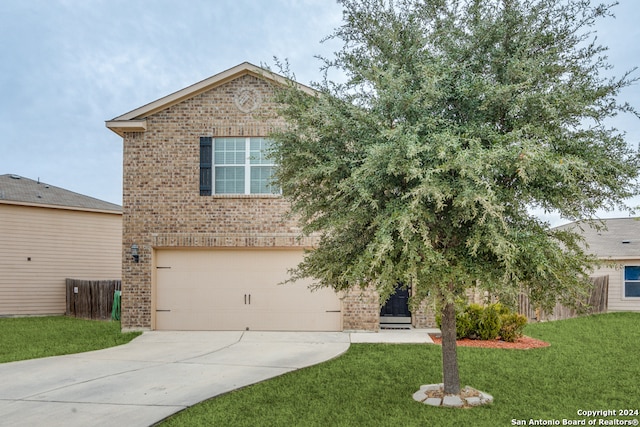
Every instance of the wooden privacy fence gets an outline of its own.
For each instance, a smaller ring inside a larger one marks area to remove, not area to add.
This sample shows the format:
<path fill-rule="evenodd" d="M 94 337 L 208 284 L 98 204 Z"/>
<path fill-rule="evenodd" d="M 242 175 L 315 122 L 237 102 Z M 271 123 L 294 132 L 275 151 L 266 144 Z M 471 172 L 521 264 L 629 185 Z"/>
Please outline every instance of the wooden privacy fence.
<path fill-rule="evenodd" d="M 66 315 L 76 317 L 88 319 L 106 320 L 111 319 L 111 314 L 114 298 L 114 292 L 121 289 L 121 280 L 81 280 L 66 278 Z"/>
<path fill-rule="evenodd" d="M 554 308 L 551 313 L 546 313 L 531 304 L 527 296 L 521 294 L 519 298 L 519 305 L 518 309 L 519 313 L 525 315 L 530 322 L 536 321 L 559 320 L 576 317 L 578 313 L 575 309 L 564 306 L 558 303 Z M 608 294 L 609 276 L 604 276 L 592 277 L 591 279 L 593 286 L 589 299 L 585 303 L 589 306 L 585 314 L 603 313 L 607 311 L 608 303 Z"/>

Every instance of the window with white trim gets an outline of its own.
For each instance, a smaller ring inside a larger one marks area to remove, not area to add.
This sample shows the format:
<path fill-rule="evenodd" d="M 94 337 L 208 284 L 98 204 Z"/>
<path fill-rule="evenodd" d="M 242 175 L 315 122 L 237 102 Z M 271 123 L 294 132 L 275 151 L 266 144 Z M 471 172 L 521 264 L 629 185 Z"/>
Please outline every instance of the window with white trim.
<path fill-rule="evenodd" d="M 640 297 L 640 266 L 624 266 L 624 297 Z"/>
<path fill-rule="evenodd" d="M 260 137 L 236 137 L 216 138 L 202 137 L 201 142 L 201 156 L 200 195 L 223 194 L 278 194 L 279 190 L 271 184 L 272 177 L 275 165 L 272 160 L 267 158 L 267 154 L 270 144 L 270 140 Z M 209 162 L 207 156 L 213 156 Z"/>

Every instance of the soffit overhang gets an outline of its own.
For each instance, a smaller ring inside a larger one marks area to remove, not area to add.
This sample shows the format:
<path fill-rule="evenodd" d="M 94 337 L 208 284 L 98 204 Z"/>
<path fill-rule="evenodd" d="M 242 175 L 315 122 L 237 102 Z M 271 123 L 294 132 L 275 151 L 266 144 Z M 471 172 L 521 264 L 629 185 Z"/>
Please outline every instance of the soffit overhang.
<path fill-rule="evenodd" d="M 158 112 L 166 109 L 172 106 L 236 79 L 244 75 L 252 75 L 259 78 L 269 80 L 280 85 L 286 85 L 292 83 L 289 79 L 262 68 L 246 62 L 236 66 L 164 97 L 140 107 L 106 122 L 106 127 L 123 137 L 126 132 L 142 132 L 146 131 L 146 118 Z M 315 90 L 307 86 L 294 82 L 299 89 L 311 95 L 318 94 Z"/>

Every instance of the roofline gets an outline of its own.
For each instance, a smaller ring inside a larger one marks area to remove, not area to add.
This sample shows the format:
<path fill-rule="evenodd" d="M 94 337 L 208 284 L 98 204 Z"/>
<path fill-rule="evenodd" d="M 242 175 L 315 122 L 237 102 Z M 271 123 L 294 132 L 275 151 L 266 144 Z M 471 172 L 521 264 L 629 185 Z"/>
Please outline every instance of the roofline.
<path fill-rule="evenodd" d="M 621 217 L 591 218 L 587 218 L 571 221 L 551 228 L 556 228 L 563 227 L 568 225 L 581 223 L 600 222 L 604 222 L 612 220 L 633 220 L 640 221 L 640 216 L 629 216 L 625 217 Z"/>
<path fill-rule="evenodd" d="M 106 127 L 110 129 L 114 132 L 123 137 L 125 132 L 145 132 L 147 127 L 146 123 L 146 119 L 140 120 L 117 120 L 115 119 L 110 121 L 106 121 Z"/>
<path fill-rule="evenodd" d="M 65 210 L 79 211 L 97 213 L 101 213 L 119 215 L 123 214 L 122 210 L 119 211 L 115 210 L 100 209 L 92 208 L 88 208 L 73 206 L 58 205 L 48 204 L 43 204 L 30 202 L 26 202 L 7 200 L 0 200 L 0 204 L 19 206 L 35 207 L 42 208 Z"/>
<path fill-rule="evenodd" d="M 631 255 L 623 256 L 603 256 L 605 255 L 600 256 L 596 255 L 600 261 L 616 262 L 623 261 L 640 260 L 640 255 L 634 255 L 636 256 Z"/>
<path fill-rule="evenodd" d="M 309 87 L 293 81 L 266 69 L 254 65 L 248 62 L 244 62 L 236 66 L 157 100 L 140 107 L 106 122 L 106 127 L 110 129 L 119 135 L 123 137 L 125 132 L 142 132 L 146 131 L 146 118 L 149 116 L 218 86 L 245 74 L 252 75 L 256 77 L 270 80 L 281 85 L 294 84 L 301 90 L 311 95 L 316 95 L 317 91 Z"/>

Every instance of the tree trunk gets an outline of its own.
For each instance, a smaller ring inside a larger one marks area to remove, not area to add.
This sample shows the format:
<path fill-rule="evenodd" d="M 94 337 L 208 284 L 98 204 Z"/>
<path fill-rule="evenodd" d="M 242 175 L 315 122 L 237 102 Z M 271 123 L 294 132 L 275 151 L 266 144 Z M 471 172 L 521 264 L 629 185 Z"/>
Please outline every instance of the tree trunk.
<path fill-rule="evenodd" d="M 449 302 L 443 307 L 442 314 L 441 328 L 442 336 L 442 350 L 443 372 L 444 394 L 460 394 L 460 386 L 459 371 L 457 357 L 456 328 L 456 315 L 454 303 Z"/>

